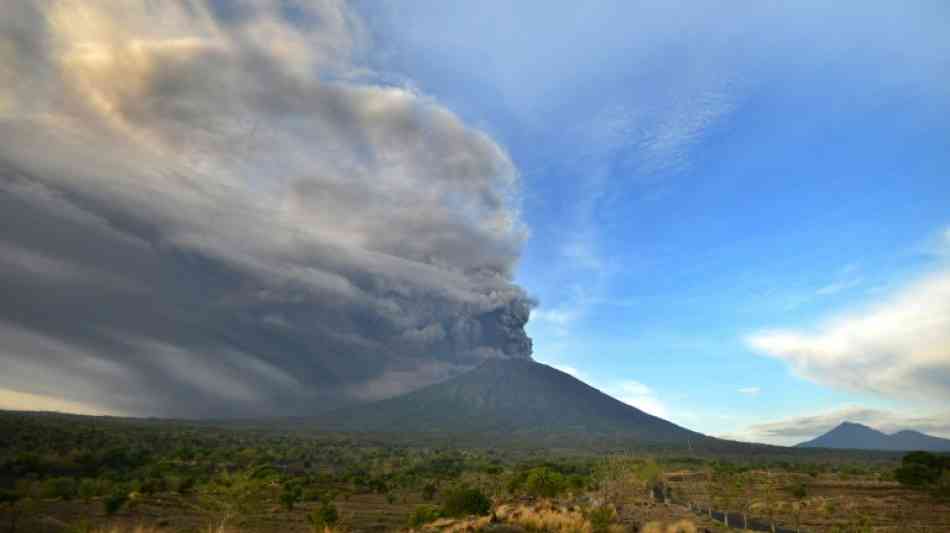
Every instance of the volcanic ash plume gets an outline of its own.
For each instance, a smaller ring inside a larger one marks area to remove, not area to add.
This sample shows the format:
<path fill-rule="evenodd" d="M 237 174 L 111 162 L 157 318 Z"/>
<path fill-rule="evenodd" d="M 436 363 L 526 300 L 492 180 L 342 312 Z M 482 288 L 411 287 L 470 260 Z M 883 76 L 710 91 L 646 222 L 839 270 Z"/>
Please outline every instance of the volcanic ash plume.
<path fill-rule="evenodd" d="M 8 2 L 0 6 L 0 288 L 1 390 L 51 396 L 113 412 L 158 415 L 200 416 L 306 413 L 351 401 L 395 394 L 446 377 L 493 357 L 530 358 L 531 343 L 524 331 L 532 303 L 511 279 L 525 233 L 517 212 L 517 172 L 503 148 L 440 105 L 412 90 L 379 84 L 358 62 L 368 43 L 360 23 L 341 1 L 324 0 L 286 11 L 265 2 L 234 2 L 224 11 L 217 2 L 104 2 Z"/>

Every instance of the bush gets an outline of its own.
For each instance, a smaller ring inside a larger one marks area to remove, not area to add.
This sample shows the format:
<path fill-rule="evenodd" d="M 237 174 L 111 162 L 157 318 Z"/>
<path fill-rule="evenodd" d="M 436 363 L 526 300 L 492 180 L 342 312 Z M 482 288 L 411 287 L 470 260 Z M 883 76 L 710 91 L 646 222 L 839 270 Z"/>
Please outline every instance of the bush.
<path fill-rule="evenodd" d="M 298 485 L 294 483 L 285 483 L 282 488 L 279 498 L 280 503 L 289 511 L 293 510 L 295 504 L 301 500 L 302 496 L 302 488 Z"/>
<path fill-rule="evenodd" d="M 446 515 L 450 516 L 483 515 L 488 514 L 491 508 L 491 501 L 479 490 L 475 488 L 460 487 L 449 491 L 445 496 L 443 509 Z"/>
<path fill-rule="evenodd" d="M 562 474 L 544 467 L 532 469 L 528 474 L 524 482 L 524 489 L 531 495 L 541 497 L 551 498 L 555 497 L 567 488 L 567 482 Z"/>
<path fill-rule="evenodd" d="M 945 459 L 941 456 L 925 452 L 913 452 L 903 456 L 902 466 L 895 470 L 894 474 L 897 481 L 903 485 L 915 488 L 923 488 L 937 483 L 943 472 L 945 462 L 950 463 L 950 459 Z"/>
<path fill-rule="evenodd" d="M 425 501 L 432 501 L 437 493 L 437 488 L 435 484 L 431 482 L 427 482 L 424 486 L 422 490 L 422 496 Z"/>
<path fill-rule="evenodd" d="M 314 531 L 320 531 L 327 527 L 332 527 L 338 522 L 338 513 L 335 505 L 331 502 L 324 502 L 319 508 L 312 511 L 310 515 L 308 515 L 308 519 Z"/>
<path fill-rule="evenodd" d="M 128 501 L 128 494 L 120 490 L 116 490 L 104 498 L 103 503 L 104 509 L 107 515 L 112 515 L 119 511 Z"/>
<path fill-rule="evenodd" d="M 114 491 L 115 485 L 111 480 L 104 478 L 98 478 L 95 480 L 96 486 L 96 496 L 106 496 Z"/>
<path fill-rule="evenodd" d="M 14 491 L 8 490 L 4 490 L 0 489 L 0 505 L 5 504 L 14 504 L 20 499 L 21 495 Z"/>
<path fill-rule="evenodd" d="M 313 502 L 320 501 L 324 498 L 324 493 L 319 488 L 313 487 L 308 487 L 303 490 L 301 497 L 302 501 L 309 502 Z"/>
<path fill-rule="evenodd" d="M 88 502 L 89 500 L 97 495 L 97 484 L 94 479 L 84 478 L 79 483 L 77 493 L 80 498 Z"/>
<path fill-rule="evenodd" d="M 140 482 L 140 493 L 149 495 L 163 492 L 168 488 L 164 477 L 151 477 Z"/>
<path fill-rule="evenodd" d="M 166 476 L 164 482 L 165 486 L 172 492 L 180 494 L 188 494 L 194 487 L 195 483 L 194 478 L 187 476 Z"/>
<path fill-rule="evenodd" d="M 44 498 L 61 498 L 66 500 L 70 499 L 76 495 L 76 483 L 74 479 L 65 477 L 49 478 L 44 482 L 41 489 L 41 496 Z"/>
<path fill-rule="evenodd" d="M 616 512 L 612 506 L 607 505 L 603 505 L 594 508 L 587 512 L 587 518 L 590 522 L 593 533 L 600 533 L 608 531 L 609 527 L 616 519 Z"/>
<path fill-rule="evenodd" d="M 412 528 L 416 528 L 440 518 L 442 514 L 441 510 L 437 506 L 431 505 L 421 505 L 416 507 L 414 511 L 410 515 L 408 521 L 408 527 Z"/>

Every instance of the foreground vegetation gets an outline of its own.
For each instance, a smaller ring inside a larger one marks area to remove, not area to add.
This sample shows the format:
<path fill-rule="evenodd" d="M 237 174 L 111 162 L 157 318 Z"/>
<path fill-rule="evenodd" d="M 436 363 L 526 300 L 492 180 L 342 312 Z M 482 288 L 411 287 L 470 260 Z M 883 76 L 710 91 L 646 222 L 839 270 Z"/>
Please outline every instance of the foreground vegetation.
<path fill-rule="evenodd" d="M 278 429 L 35 414 L 0 413 L 0 531 L 18 532 L 101 531 L 328 531 L 440 530 L 543 531 L 719 531 L 730 528 L 787 531 L 950 531 L 950 458 L 918 452 L 904 456 L 831 455 L 833 462 L 814 454 L 797 461 L 761 455 L 744 458 L 702 455 L 683 450 L 648 453 L 618 449 L 599 452 L 516 448 L 500 449 L 401 443 L 369 437 Z"/>

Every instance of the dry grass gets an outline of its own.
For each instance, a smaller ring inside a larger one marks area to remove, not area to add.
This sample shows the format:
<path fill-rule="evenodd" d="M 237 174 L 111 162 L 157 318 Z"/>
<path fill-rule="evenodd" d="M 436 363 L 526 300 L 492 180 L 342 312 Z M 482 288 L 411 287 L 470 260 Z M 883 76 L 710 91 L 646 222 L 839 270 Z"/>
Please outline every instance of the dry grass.
<path fill-rule="evenodd" d="M 643 533 L 696 533 L 697 529 L 693 522 L 686 520 L 681 520 L 679 521 L 665 526 L 659 522 L 651 522 L 646 524 L 643 529 Z"/>
<path fill-rule="evenodd" d="M 496 512 L 499 519 L 507 523 L 517 525 L 532 531 L 568 532 L 582 532 L 587 533 L 591 531 L 590 524 L 579 511 L 542 504 L 532 506 L 500 506 Z"/>
<path fill-rule="evenodd" d="M 440 519 L 424 527 L 423 530 L 436 530 L 447 533 L 456 533 L 472 531 L 478 531 L 484 528 L 489 524 L 490 517 L 474 517 L 466 519 Z"/>
<path fill-rule="evenodd" d="M 113 526 L 106 528 L 92 530 L 92 533 L 159 533 L 159 529 L 152 527 L 138 525 L 130 528 L 128 527 Z M 208 529 L 209 533 L 218 533 L 216 530 Z"/>

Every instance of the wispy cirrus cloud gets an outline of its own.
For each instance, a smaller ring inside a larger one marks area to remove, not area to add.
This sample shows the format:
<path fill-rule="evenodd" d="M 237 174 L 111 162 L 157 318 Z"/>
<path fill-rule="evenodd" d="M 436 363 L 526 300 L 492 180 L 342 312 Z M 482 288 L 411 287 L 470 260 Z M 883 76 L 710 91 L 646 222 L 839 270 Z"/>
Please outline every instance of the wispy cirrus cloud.
<path fill-rule="evenodd" d="M 816 290 L 816 294 L 820 296 L 827 296 L 836 294 L 859 286 L 863 282 L 863 278 L 859 277 L 854 277 L 854 278 L 837 281 L 823 286 Z"/>

